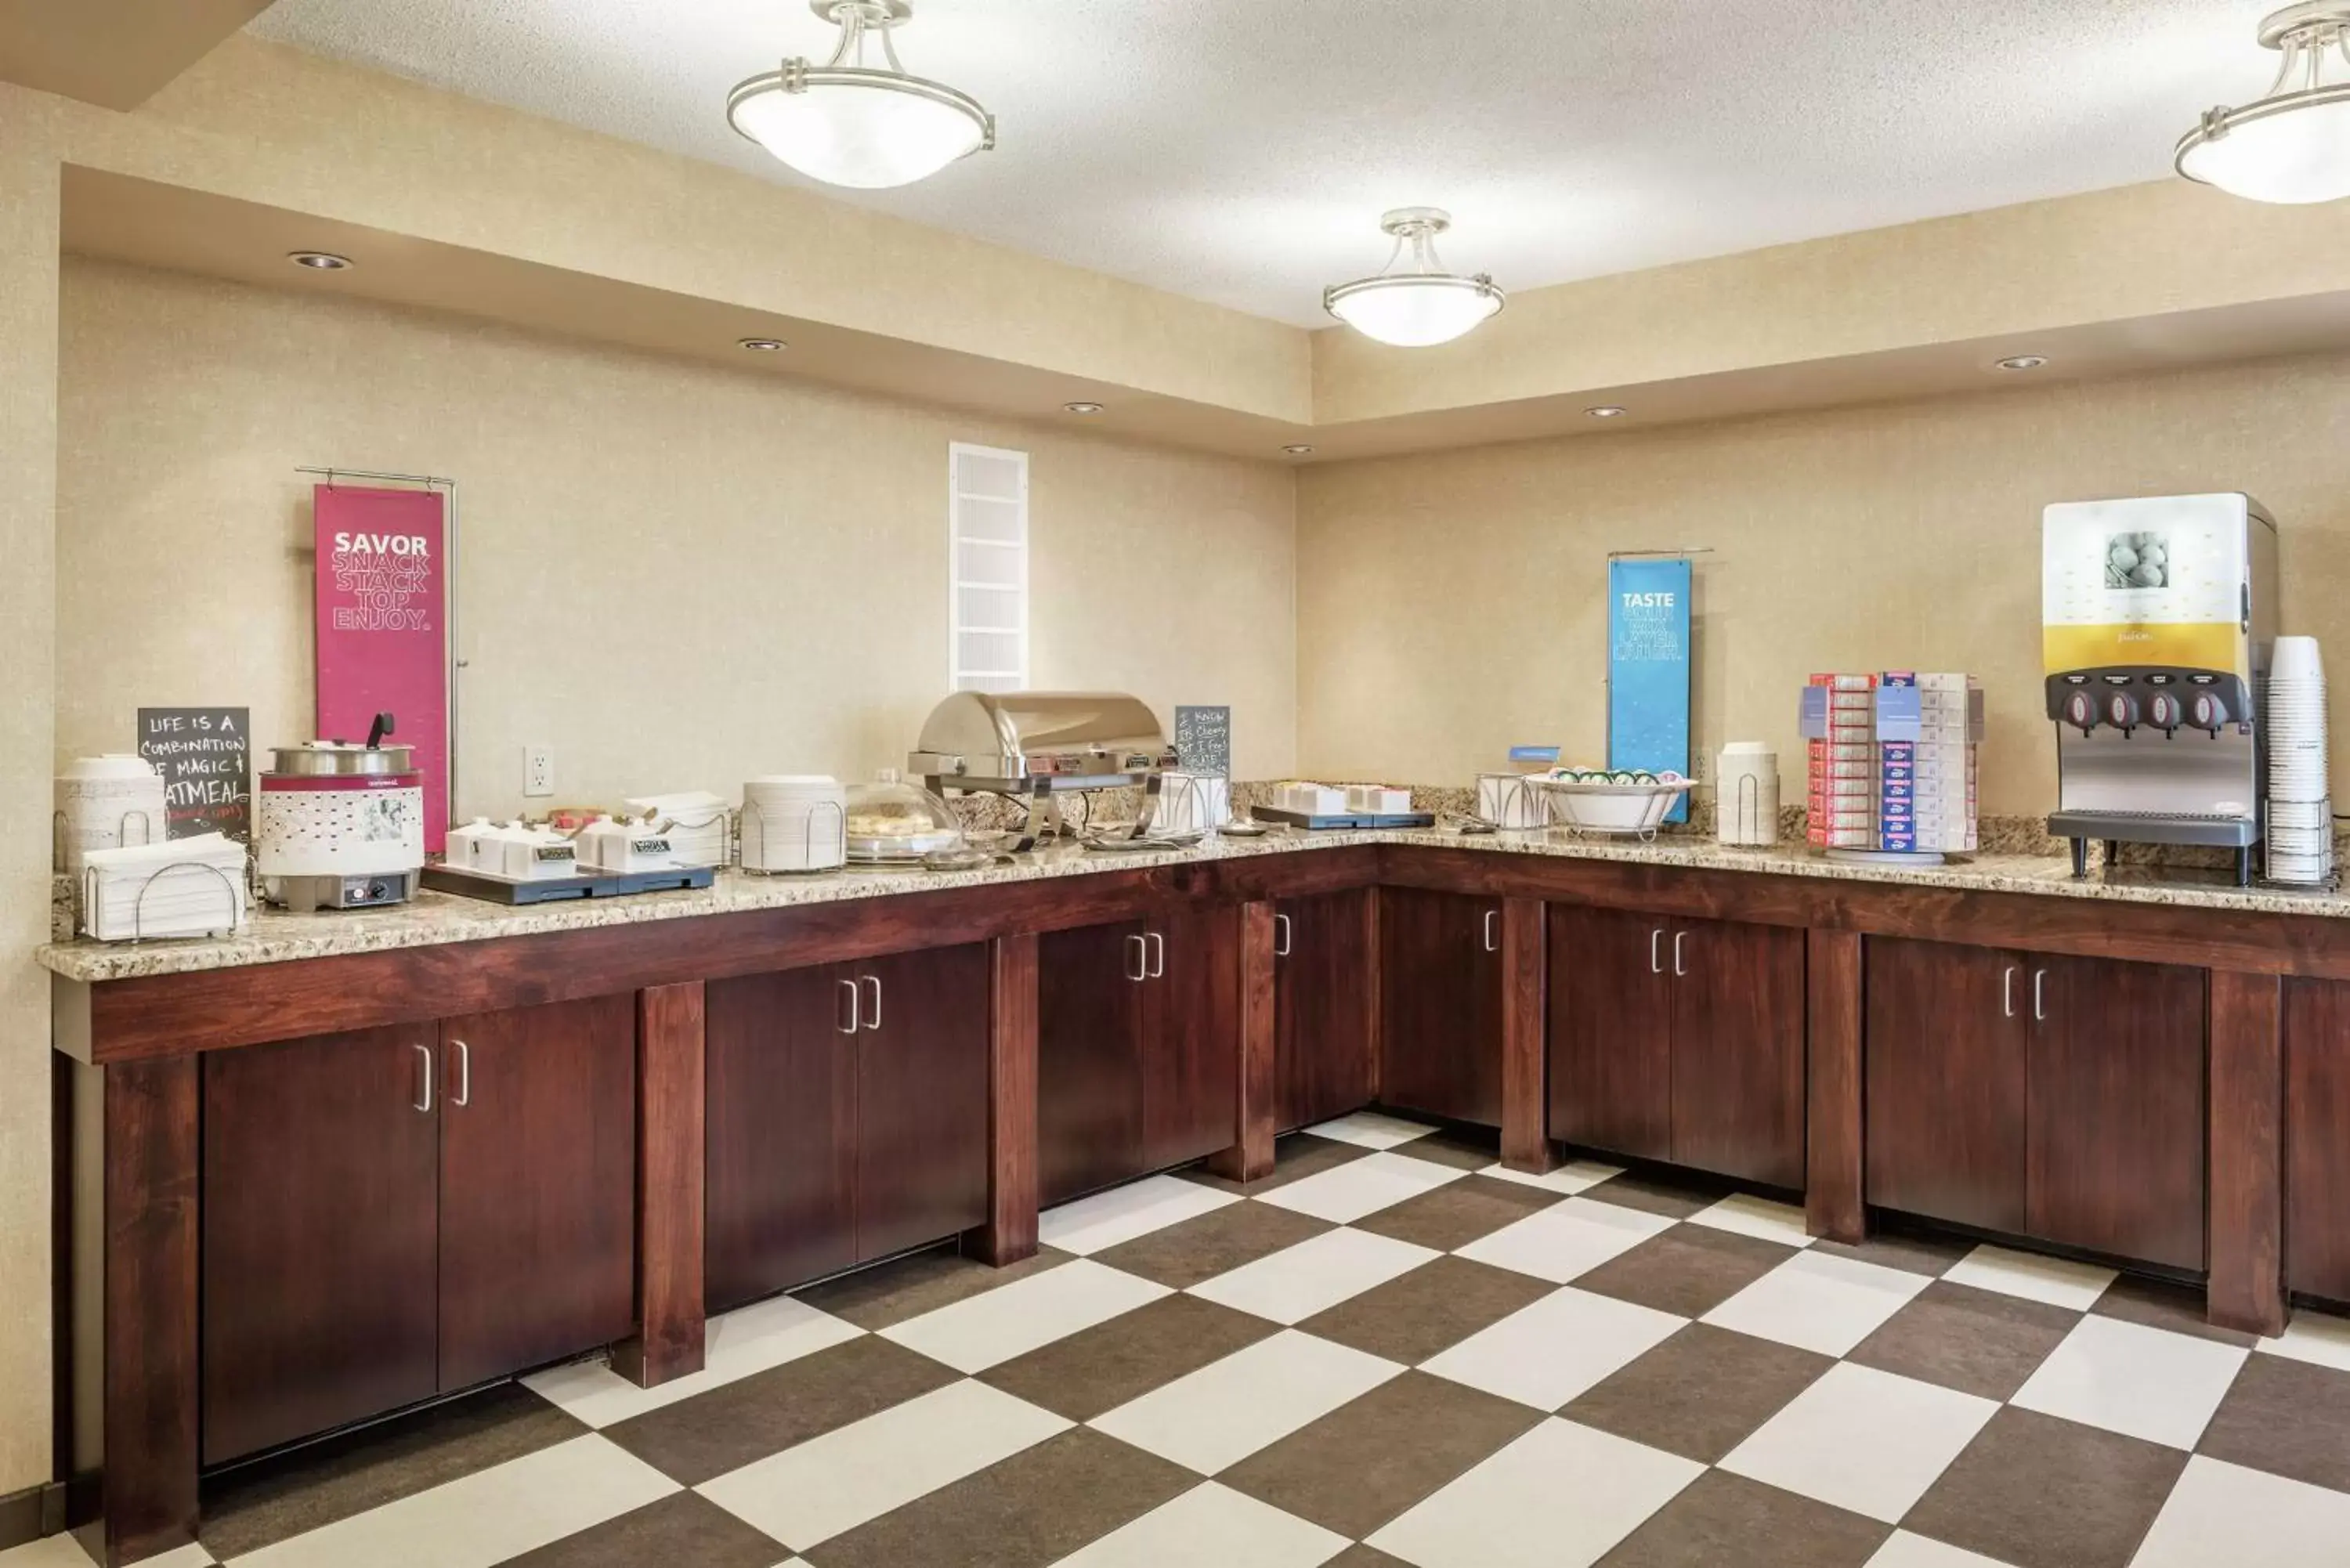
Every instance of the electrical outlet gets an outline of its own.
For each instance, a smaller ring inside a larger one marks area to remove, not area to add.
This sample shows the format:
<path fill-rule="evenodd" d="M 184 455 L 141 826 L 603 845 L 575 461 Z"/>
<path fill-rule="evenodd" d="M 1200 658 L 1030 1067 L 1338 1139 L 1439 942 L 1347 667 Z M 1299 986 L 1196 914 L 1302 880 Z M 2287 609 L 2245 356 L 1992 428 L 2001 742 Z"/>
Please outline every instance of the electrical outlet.
<path fill-rule="evenodd" d="M 526 797 L 548 797 L 555 794 L 553 748 L 551 743 L 535 742 L 525 746 L 525 781 L 522 794 Z"/>

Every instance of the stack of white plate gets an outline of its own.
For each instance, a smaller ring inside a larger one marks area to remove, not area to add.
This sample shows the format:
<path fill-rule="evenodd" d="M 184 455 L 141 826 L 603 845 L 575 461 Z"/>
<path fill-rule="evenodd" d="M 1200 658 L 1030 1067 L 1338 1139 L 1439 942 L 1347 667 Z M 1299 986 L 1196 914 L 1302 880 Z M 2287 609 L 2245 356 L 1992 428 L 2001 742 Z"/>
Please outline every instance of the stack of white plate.
<path fill-rule="evenodd" d="M 78 876 L 83 868 L 85 857 L 90 851 L 163 842 L 166 836 L 166 786 L 161 774 L 146 759 L 127 753 L 75 759 L 55 780 L 57 869 Z"/>
<path fill-rule="evenodd" d="M 245 846 L 215 833 L 172 841 L 88 851 L 83 858 L 81 925 L 86 934 L 107 941 L 224 934 L 243 927 L 247 914 Z"/>
<path fill-rule="evenodd" d="M 2268 759 L 2268 802 L 2265 848 L 2267 878 L 2277 883 L 2327 884 L 2334 875 L 2333 823 L 2330 798 L 2324 676 L 2317 640 L 2309 637 L 2279 637 L 2275 642 L 2267 689 L 2265 736 Z"/>
<path fill-rule="evenodd" d="M 755 873 L 817 871 L 840 867 L 846 861 L 846 791 L 837 780 L 828 775 L 769 775 L 746 782 L 740 824 L 740 863 L 743 870 Z"/>

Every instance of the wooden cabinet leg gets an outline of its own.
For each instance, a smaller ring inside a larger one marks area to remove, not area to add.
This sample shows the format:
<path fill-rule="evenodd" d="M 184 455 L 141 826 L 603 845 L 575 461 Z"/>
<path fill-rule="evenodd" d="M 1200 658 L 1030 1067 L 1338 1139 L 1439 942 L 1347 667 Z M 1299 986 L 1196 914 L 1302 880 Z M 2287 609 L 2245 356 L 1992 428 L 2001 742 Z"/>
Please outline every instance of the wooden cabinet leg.
<path fill-rule="evenodd" d="M 2208 1318 L 2214 1324 L 2272 1336 L 2283 1331 L 2287 1316 L 2282 1262 L 2282 1109 L 2284 1076 L 2282 986 L 2279 977 L 2212 971 L 2209 986 Z"/>
<path fill-rule="evenodd" d="M 1039 1014 L 1038 937 L 1026 934 L 996 939 L 992 944 L 989 1056 L 989 1220 L 966 1243 L 983 1261 L 998 1267 L 1035 1255 L 1037 1249 L 1038 1179 L 1037 1057 Z"/>
<path fill-rule="evenodd" d="M 1270 1175 L 1274 1168 L 1277 1081 L 1275 1009 L 1275 927 L 1274 905 L 1268 900 L 1246 903 L 1241 909 L 1239 1013 L 1237 1023 L 1238 1074 L 1237 1142 L 1210 1157 L 1209 1168 L 1231 1179 L 1250 1183 Z"/>
<path fill-rule="evenodd" d="M 704 1266 L 705 1015 L 703 985 L 697 981 L 643 990 L 638 993 L 637 1327 L 635 1334 L 613 1348 L 614 1369 L 643 1386 L 652 1386 L 702 1369 L 705 1345 Z"/>
<path fill-rule="evenodd" d="M 1807 933 L 1806 1034 L 1806 1228 L 1813 1236 L 1856 1243 L 1865 1237 L 1863 1045 L 1863 946 L 1858 932 L 1814 929 Z"/>
<path fill-rule="evenodd" d="M 1541 899 L 1508 898 L 1503 903 L 1502 925 L 1503 1004 L 1502 1009 L 1502 1159 L 1512 1170 L 1542 1175 L 1553 1168 L 1556 1155 L 1548 1130 L 1545 905 Z"/>

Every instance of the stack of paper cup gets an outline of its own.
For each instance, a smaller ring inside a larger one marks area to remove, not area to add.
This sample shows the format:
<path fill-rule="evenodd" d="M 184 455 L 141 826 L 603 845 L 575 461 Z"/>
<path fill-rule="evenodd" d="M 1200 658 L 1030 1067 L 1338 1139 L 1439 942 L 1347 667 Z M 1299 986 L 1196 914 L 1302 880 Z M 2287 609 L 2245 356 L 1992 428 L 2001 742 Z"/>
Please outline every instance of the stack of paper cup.
<path fill-rule="evenodd" d="M 2268 805 L 2265 846 L 2267 878 L 2275 882 L 2306 884 L 2329 883 L 2334 872 L 2333 829 L 2328 769 L 2324 675 L 2317 640 L 2309 637 L 2280 637 L 2275 641 L 2267 689 L 2265 735 L 2268 761 Z"/>

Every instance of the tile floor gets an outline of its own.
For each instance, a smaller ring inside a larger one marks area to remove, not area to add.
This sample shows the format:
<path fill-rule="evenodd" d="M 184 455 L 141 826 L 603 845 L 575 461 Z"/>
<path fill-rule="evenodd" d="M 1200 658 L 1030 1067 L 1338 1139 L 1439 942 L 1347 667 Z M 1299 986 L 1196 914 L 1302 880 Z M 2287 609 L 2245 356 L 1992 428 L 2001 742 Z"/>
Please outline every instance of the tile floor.
<path fill-rule="evenodd" d="M 657 1390 L 636 1389 L 597 1362 L 563 1366 L 213 1480 L 203 1545 L 159 1561 L 164 1568 L 916 1568 L 929 1564 L 1095 1568 L 1486 1568 L 1719 1564 L 1894 1568 L 2254 1568 L 2350 1562 L 2350 1323 L 2303 1313 L 2284 1339 L 2261 1344 L 2203 1325 L 2194 1294 L 1995 1248 L 1888 1237 L 1855 1249 L 1809 1240 L 1797 1212 L 1758 1197 L 1575 1164 L 1538 1179 L 1499 1172 L 1488 1145 L 1367 1114 L 1284 1139 L 1276 1174 L 1245 1190 L 1199 1171 L 1156 1178 L 1045 1215 L 1038 1259 L 996 1272 L 937 1251 L 734 1312 L 712 1324 L 706 1371 Z M 0 1555 L 0 1568 L 71 1568 L 84 1560 L 62 1537 Z"/>

